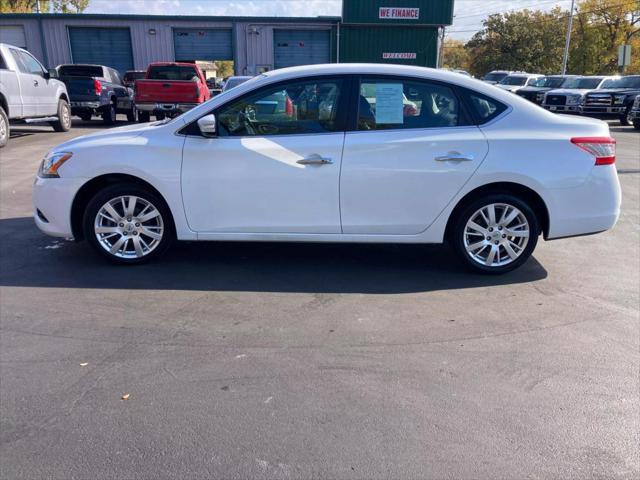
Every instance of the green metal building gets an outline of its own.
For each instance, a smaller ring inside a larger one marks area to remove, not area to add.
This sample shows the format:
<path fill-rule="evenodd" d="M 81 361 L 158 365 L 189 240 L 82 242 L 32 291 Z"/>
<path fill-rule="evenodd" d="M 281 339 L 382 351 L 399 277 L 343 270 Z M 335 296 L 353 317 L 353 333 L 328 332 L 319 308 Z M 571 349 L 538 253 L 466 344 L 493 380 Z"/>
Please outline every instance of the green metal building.
<path fill-rule="evenodd" d="M 454 0 L 343 0 L 342 21 L 338 26 L 339 43 L 338 62 L 396 63 L 432 67 L 438 66 L 439 41 L 441 29 L 452 24 Z"/>

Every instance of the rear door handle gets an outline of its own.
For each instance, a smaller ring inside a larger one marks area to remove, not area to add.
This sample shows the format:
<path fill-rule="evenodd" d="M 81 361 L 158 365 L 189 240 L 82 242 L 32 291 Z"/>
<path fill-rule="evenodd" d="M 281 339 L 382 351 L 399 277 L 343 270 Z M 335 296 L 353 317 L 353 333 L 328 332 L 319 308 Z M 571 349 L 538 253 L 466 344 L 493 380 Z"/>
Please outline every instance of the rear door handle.
<path fill-rule="evenodd" d="M 471 161 L 475 159 L 472 155 L 464 154 L 455 151 L 451 151 L 446 154 L 434 157 L 435 160 L 440 162 L 451 161 L 457 162 L 464 161 Z"/>
<path fill-rule="evenodd" d="M 310 155 L 310 156 L 299 160 L 295 163 L 302 165 L 319 165 L 332 164 L 333 162 L 331 158 L 326 157 L 322 157 L 318 155 Z"/>

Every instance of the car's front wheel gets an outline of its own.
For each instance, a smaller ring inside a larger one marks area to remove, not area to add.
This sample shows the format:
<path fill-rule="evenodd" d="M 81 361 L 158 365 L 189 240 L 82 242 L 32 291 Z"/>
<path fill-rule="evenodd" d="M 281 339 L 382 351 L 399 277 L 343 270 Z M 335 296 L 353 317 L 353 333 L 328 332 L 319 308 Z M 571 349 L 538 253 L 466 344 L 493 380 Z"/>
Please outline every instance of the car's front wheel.
<path fill-rule="evenodd" d="M 122 184 L 108 187 L 98 192 L 88 204 L 84 214 L 83 225 L 85 237 L 98 252 L 116 263 L 133 264 L 145 262 L 160 255 L 170 246 L 176 235 L 171 215 L 163 199 L 147 188 L 134 184 Z"/>
<path fill-rule="evenodd" d="M 66 132 L 70 130 L 72 125 L 71 116 L 71 109 L 68 102 L 61 98 L 58 103 L 57 115 L 58 119 L 56 121 L 52 121 L 50 124 L 56 132 Z"/>
<path fill-rule="evenodd" d="M 627 126 L 631 124 L 632 124 L 633 120 L 631 117 L 631 106 L 629 106 L 626 110 L 624 114 L 620 117 L 620 124 L 623 126 Z"/>
<path fill-rule="evenodd" d="M 2 107 L 0 107 L 0 148 L 4 147 L 8 142 L 10 134 L 10 127 L 8 117 Z"/>
<path fill-rule="evenodd" d="M 539 223 L 533 210 L 526 202 L 511 194 L 491 194 L 478 199 L 465 206 L 455 220 L 452 232 L 453 245 L 463 262 L 476 271 L 494 274 L 505 273 L 522 265 L 531 255 L 536 245 L 539 233 Z"/>

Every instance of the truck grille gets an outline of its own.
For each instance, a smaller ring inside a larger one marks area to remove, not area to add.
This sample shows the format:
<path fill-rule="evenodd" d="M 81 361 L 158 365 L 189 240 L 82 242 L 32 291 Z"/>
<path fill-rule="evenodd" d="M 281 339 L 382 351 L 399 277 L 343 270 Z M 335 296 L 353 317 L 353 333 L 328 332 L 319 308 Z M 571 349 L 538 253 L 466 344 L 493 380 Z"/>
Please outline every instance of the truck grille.
<path fill-rule="evenodd" d="M 611 95 L 605 94 L 598 94 L 596 95 L 588 95 L 585 100 L 585 106 L 611 106 L 612 99 Z"/>
<path fill-rule="evenodd" d="M 566 103 L 566 96 L 562 95 L 547 95 L 546 98 L 546 104 L 551 105 L 565 105 Z"/>
<path fill-rule="evenodd" d="M 534 102 L 536 101 L 536 98 L 537 92 L 517 92 L 518 95 L 523 97 L 528 100 Z"/>

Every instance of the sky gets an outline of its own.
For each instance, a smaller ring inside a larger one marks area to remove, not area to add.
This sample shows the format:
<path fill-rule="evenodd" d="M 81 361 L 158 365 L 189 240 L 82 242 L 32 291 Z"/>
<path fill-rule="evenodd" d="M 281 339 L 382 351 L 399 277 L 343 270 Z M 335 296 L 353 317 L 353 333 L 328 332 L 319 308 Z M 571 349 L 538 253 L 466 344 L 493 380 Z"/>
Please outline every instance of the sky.
<path fill-rule="evenodd" d="M 340 16 L 342 0 L 91 0 L 85 13 L 105 13 L 175 15 L 214 15 L 237 16 Z M 466 40 L 482 27 L 482 20 L 489 14 L 524 9 L 523 8 L 549 10 L 558 5 L 566 9 L 570 8 L 571 0 L 455 0 L 454 20 L 447 37 Z"/>

